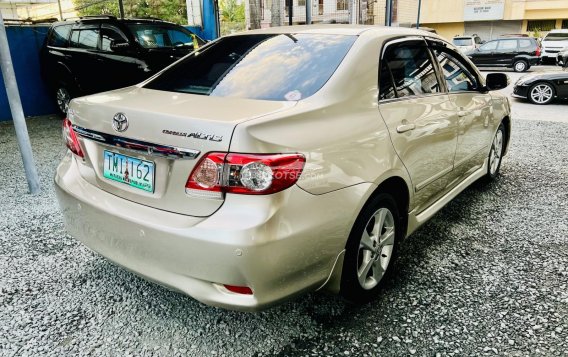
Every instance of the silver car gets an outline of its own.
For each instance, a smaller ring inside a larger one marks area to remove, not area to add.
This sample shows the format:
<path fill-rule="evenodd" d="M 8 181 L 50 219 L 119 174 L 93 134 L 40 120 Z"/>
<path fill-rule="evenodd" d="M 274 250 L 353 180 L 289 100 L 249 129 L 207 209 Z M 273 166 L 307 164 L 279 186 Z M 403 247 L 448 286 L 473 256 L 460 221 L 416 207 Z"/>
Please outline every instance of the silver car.
<path fill-rule="evenodd" d="M 272 28 L 224 37 L 196 51 L 140 85 L 72 100 L 62 131 L 69 151 L 57 169 L 54 184 L 69 233 L 106 258 L 150 280 L 189 295 L 206 304 L 247 311 L 262 309 L 304 292 L 323 289 L 336 292 L 353 302 L 372 301 L 391 272 L 399 243 L 475 180 L 496 178 L 510 138 L 511 124 L 509 100 L 495 91 L 508 85 L 505 74 L 489 74 L 486 79 L 455 47 L 434 34 L 413 29 L 324 25 Z"/>

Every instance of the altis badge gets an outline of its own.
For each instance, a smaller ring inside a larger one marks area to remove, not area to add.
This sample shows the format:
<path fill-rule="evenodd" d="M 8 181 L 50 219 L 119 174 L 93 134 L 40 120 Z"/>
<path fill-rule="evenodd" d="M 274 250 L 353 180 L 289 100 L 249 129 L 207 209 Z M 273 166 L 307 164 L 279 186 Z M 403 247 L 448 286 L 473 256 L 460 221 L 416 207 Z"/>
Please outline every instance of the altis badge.
<path fill-rule="evenodd" d="M 216 135 L 199 132 L 193 132 L 189 133 L 170 130 L 165 129 L 161 131 L 163 134 L 170 135 L 178 136 L 182 137 L 193 138 L 201 140 L 207 140 L 216 142 L 220 142 L 223 140 L 223 136 Z"/>

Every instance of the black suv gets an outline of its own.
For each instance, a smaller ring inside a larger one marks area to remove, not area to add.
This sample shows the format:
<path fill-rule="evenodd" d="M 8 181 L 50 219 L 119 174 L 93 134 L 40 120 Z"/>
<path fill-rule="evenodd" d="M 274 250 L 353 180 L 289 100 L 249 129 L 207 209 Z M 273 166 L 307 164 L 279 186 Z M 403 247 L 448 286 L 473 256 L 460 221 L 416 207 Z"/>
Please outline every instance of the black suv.
<path fill-rule="evenodd" d="M 115 89 L 139 83 L 206 42 L 183 27 L 175 24 L 155 19 L 120 19 L 110 16 L 98 16 L 96 17 L 85 17 L 75 21 L 66 21 L 54 23 L 50 29 L 41 54 L 42 73 L 57 100 L 58 108 L 65 114 L 70 98 Z"/>
<path fill-rule="evenodd" d="M 523 72 L 528 70 L 533 65 L 539 64 L 541 51 L 538 41 L 534 38 L 520 37 L 507 37 L 488 41 L 476 49 L 465 53 L 478 67 L 505 67 L 512 68 L 517 72 Z"/>

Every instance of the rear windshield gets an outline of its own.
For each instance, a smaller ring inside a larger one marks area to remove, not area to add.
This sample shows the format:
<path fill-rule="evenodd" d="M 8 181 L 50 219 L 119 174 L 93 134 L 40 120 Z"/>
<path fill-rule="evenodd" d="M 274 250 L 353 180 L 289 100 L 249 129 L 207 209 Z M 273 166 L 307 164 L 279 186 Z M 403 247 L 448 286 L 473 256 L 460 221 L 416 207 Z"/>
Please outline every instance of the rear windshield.
<path fill-rule="evenodd" d="M 549 41 L 567 41 L 568 39 L 568 33 L 550 33 L 545 36 L 544 40 Z"/>
<path fill-rule="evenodd" d="M 285 101 L 295 101 L 311 96 L 325 84 L 342 61 L 356 39 L 356 36 L 349 36 L 322 34 L 260 34 L 224 37 L 212 43 L 201 50 L 192 53 L 149 83 L 145 88 L 167 91 L 224 97 L 237 97 L 253 99 Z"/>
<path fill-rule="evenodd" d="M 196 44 L 198 48 L 205 43 L 202 39 L 180 26 L 176 26 L 157 24 L 129 24 L 128 26 L 136 39 L 143 47 L 148 48 L 183 48 L 181 47 L 194 48 Z"/>
<path fill-rule="evenodd" d="M 453 42 L 454 45 L 459 46 L 469 46 L 473 43 L 471 38 L 454 38 L 452 42 Z"/>

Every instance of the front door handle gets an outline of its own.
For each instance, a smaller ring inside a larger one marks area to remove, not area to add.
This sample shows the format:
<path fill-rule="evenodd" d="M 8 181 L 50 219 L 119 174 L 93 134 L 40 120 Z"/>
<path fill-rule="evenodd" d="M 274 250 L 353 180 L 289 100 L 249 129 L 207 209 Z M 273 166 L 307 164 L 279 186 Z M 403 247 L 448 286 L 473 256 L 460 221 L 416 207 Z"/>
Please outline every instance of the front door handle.
<path fill-rule="evenodd" d="M 397 128 L 397 132 L 399 133 L 403 133 L 408 131 L 416 129 L 415 128 L 415 124 L 405 124 L 403 125 L 399 125 Z"/>

